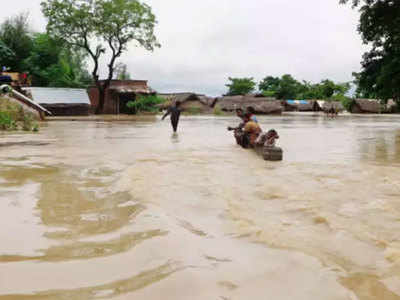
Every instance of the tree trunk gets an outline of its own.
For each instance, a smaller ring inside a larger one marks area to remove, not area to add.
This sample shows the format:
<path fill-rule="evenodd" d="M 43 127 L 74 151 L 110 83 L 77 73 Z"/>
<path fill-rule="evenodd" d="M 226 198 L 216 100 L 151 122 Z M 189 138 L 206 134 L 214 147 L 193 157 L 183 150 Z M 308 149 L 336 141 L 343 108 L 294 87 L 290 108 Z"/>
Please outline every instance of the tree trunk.
<path fill-rule="evenodd" d="M 105 100 L 105 90 L 103 86 L 99 85 L 97 86 L 98 90 L 99 97 L 98 100 L 98 105 L 95 112 L 96 115 L 101 114 L 103 113 Z"/>

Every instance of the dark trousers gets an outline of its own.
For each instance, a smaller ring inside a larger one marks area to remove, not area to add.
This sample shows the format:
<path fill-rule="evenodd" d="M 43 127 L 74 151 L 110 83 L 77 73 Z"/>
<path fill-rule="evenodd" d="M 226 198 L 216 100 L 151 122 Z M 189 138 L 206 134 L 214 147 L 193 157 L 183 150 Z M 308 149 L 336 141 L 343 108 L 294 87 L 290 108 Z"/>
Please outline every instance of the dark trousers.
<path fill-rule="evenodd" d="M 178 125 L 179 121 L 179 116 L 171 116 L 171 124 L 173 128 L 174 132 L 178 131 L 177 130 Z"/>

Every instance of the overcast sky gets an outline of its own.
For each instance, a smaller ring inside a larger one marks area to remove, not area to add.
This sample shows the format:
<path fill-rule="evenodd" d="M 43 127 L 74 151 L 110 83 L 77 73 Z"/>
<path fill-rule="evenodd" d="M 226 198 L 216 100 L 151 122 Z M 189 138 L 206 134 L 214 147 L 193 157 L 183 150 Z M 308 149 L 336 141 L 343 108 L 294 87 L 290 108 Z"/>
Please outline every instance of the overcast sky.
<path fill-rule="evenodd" d="M 258 81 L 268 75 L 279 76 L 289 73 L 299 80 L 306 80 L 315 82 L 328 78 L 341 82 L 352 80 L 351 73 L 360 69 L 360 60 L 365 48 L 356 30 L 358 18 L 358 13 L 349 6 L 338 5 L 338 0 L 170 0 L 146 0 L 153 8 L 159 23 L 157 27 L 156 34 L 162 47 L 149 53 L 132 45 L 129 50 L 120 60 L 127 64 L 133 79 L 147 79 L 152 87 L 160 92 L 191 91 L 216 96 L 226 92 L 227 77 L 253 77 Z M 32 26 L 35 30 L 44 30 L 46 22 L 40 11 L 40 0 L 13 0 L 3 4 L 0 13 L 0 21 L 19 12 L 29 12 Z"/>

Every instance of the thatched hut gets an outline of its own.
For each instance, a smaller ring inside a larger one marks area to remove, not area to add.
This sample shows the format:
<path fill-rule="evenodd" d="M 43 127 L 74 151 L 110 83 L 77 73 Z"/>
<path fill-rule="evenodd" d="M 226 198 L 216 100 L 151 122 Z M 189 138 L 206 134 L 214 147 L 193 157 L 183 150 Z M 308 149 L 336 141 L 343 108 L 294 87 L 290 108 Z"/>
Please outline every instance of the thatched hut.
<path fill-rule="evenodd" d="M 337 101 L 326 101 L 323 103 L 322 110 L 325 112 L 329 112 L 332 108 L 337 112 L 343 112 L 345 109 L 341 102 Z"/>
<path fill-rule="evenodd" d="M 223 111 L 227 111 L 231 112 L 238 108 L 242 108 L 244 110 L 251 106 L 257 114 L 282 114 L 283 108 L 281 102 L 273 98 L 262 97 L 246 96 L 224 96 L 226 97 L 218 98 L 217 102 L 219 106 Z"/>
<path fill-rule="evenodd" d="M 189 92 L 182 93 L 172 93 L 168 94 L 162 93 L 157 95 L 167 100 L 166 102 L 159 106 L 162 109 L 166 109 L 173 104 L 178 101 L 181 103 L 181 108 L 185 111 L 191 113 L 211 113 L 213 105 L 215 105 L 215 101 L 214 98 L 207 97 L 207 96 Z"/>
<path fill-rule="evenodd" d="M 322 109 L 319 104 L 318 101 L 314 100 L 300 100 L 298 104 L 298 111 L 305 112 L 317 112 L 322 110 Z"/>
<path fill-rule="evenodd" d="M 376 114 L 381 113 L 381 105 L 379 101 L 378 100 L 368 99 L 355 99 L 351 105 L 350 109 L 351 113 L 367 113 Z"/>
<path fill-rule="evenodd" d="M 282 106 L 284 111 L 287 112 L 299 111 L 298 110 L 298 105 L 295 100 L 282 100 L 281 103 Z"/>

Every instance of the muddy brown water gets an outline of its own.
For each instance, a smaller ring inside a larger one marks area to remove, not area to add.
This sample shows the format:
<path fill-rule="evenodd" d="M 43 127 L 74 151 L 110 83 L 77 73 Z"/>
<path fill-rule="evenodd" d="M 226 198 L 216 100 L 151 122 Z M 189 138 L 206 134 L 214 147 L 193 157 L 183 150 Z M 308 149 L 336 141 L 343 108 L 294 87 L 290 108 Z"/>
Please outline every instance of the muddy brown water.
<path fill-rule="evenodd" d="M 167 121 L 161 122 L 158 116 L 123 122 L 49 122 L 36 134 L 1 134 L 0 143 L 0 300 L 150 299 L 233 299 L 381 299 L 390 300 L 400 299 L 400 120 L 393 116 L 343 116 L 335 120 L 327 120 L 322 116 L 293 114 L 279 117 L 259 117 L 263 129 L 275 128 L 281 136 L 279 143 L 284 150 L 284 162 L 265 162 L 252 151 L 240 149 L 225 128 L 238 122 L 234 117 L 185 117 L 181 120 L 179 134 L 173 135 Z"/>

